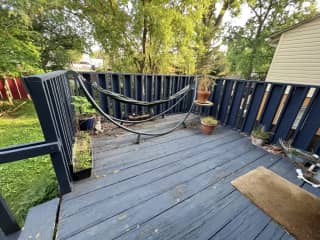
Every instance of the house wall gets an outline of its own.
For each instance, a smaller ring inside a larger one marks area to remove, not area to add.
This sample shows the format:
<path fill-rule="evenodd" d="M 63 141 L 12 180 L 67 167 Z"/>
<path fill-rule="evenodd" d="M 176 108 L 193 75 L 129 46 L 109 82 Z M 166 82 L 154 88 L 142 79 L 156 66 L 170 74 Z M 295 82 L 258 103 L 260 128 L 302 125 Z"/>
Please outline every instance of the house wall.
<path fill-rule="evenodd" d="M 269 70 L 267 76 L 266 81 L 279 82 L 297 83 L 301 84 L 320 85 L 320 18 L 317 18 L 311 22 L 302 25 L 296 28 L 282 34 L 275 53 Z"/>

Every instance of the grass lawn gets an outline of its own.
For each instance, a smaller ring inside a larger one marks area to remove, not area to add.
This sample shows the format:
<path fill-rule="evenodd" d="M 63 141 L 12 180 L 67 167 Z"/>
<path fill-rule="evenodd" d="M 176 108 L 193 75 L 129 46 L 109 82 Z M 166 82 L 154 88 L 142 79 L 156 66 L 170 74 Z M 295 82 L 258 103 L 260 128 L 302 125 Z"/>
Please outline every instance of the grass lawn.
<path fill-rule="evenodd" d="M 0 192 L 17 218 L 19 224 L 23 225 L 24 220 L 29 208 L 40 203 L 50 199 L 57 195 L 57 183 L 51 161 L 49 156 L 42 156 L 5 164 L 0 164 Z M 14 112 L 6 114 L 0 117 L 0 148 L 12 145 L 26 143 L 43 140 L 43 136 L 32 101 L 29 101 Z M 0 103 L 0 108 L 5 105 Z M 21 102 L 16 102 L 17 104 L 21 104 Z"/>

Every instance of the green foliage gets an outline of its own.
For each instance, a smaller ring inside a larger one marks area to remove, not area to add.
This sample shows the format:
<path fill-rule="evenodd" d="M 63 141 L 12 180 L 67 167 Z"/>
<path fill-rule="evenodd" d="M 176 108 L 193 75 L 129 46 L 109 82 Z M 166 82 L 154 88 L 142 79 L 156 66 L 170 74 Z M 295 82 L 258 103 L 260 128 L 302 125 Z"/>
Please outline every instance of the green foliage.
<path fill-rule="evenodd" d="M 234 0 L 217 0 L 213 1 L 205 0 L 172 1 L 164 0 L 157 1 L 147 0 L 113 1 L 97 0 L 93 2 L 87 1 L 78 1 L 78 8 L 82 9 L 82 17 L 92 24 L 93 32 L 94 37 L 100 44 L 109 58 L 109 63 L 113 71 L 152 73 L 192 73 L 196 72 L 206 73 L 211 72 L 215 58 L 214 57 L 217 51 L 217 47 L 213 47 L 212 42 L 218 42 L 216 40 L 221 29 L 222 18 L 227 10 L 231 10 L 234 14 L 239 7 L 240 1 Z M 210 64 L 210 71 L 204 71 L 202 66 Z M 218 4 L 223 5 L 220 10 Z"/>
<path fill-rule="evenodd" d="M 251 133 L 251 134 L 253 137 L 265 140 L 268 140 L 270 138 L 271 134 L 270 132 L 266 132 L 265 129 L 266 128 L 262 125 L 260 125 L 255 128 L 254 129 Z"/>
<path fill-rule="evenodd" d="M 0 167 L 0 192 L 17 218 L 18 222 L 22 226 L 29 208 L 57 196 L 57 184 L 55 175 L 50 158 L 49 156 L 41 156 L 11 163 L 1 164 Z M 43 140 L 43 136 L 37 116 L 31 101 L 29 101 L 18 110 L 16 112 L 10 113 L 0 118 L 0 147 L 4 147 L 17 144 L 20 144 Z"/>
<path fill-rule="evenodd" d="M 40 0 L 23 0 L 15 1 L 3 0 L 0 6 L 0 76 L 16 76 L 33 74 L 42 72 L 48 70 L 62 69 L 71 62 L 74 55 L 73 51 L 83 52 L 86 46 L 86 39 L 88 26 L 77 17 L 77 10 L 73 10 L 69 0 L 65 1 L 59 0 L 50 1 Z"/>
<path fill-rule="evenodd" d="M 38 64 L 40 59 L 39 48 L 32 42 L 33 36 L 37 34 L 30 29 L 31 23 L 30 16 L 23 10 L 21 5 L 15 2 L 8 2 L 4 1 L 0 6 L 0 76 L 20 75 L 22 73 L 38 72 L 40 69 Z"/>
<path fill-rule="evenodd" d="M 227 55 L 231 72 L 238 74 L 247 79 L 251 78 L 253 72 L 266 73 L 271 63 L 275 48 L 271 46 L 267 39 L 270 34 L 274 32 L 285 28 L 315 14 L 315 1 L 313 0 L 306 1 L 302 0 L 283 0 L 275 1 L 271 0 L 265 1 L 251 0 L 247 2 L 251 12 L 251 16 L 244 26 L 229 26 L 228 33 L 226 40 L 228 47 L 228 51 Z M 306 4 L 308 1 L 310 5 Z"/>
<path fill-rule="evenodd" d="M 212 125 L 216 125 L 218 124 L 218 120 L 213 117 L 209 116 L 206 117 L 202 118 L 201 117 L 201 122 Z"/>
<path fill-rule="evenodd" d="M 72 104 L 75 108 L 76 113 L 81 114 L 92 114 L 96 113 L 95 109 L 93 108 L 91 104 L 87 99 L 86 97 L 80 96 L 72 96 Z"/>
<path fill-rule="evenodd" d="M 91 143 L 90 136 L 88 132 L 80 131 L 76 138 L 76 141 L 74 145 L 74 167 L 76 171 L 81 171 L 79 170 L 87 169 L 92 167 L 92 160 Z"/>

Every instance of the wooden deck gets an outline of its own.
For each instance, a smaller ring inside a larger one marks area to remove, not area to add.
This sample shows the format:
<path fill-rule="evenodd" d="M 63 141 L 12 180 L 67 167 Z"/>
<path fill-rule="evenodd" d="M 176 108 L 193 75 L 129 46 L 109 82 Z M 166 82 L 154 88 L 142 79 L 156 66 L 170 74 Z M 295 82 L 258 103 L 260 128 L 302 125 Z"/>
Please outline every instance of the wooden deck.
<path fill-rule="evenodd" d="M 294 183 L 319 195 L 319 192 L 308 186 L 303 186 L 302 182 L 296 178 L 294 166 L 286 160 L 265 151 L 252 145 L 247 137 L 243 136 L 236 131 L 221 126 L 216 129 L 215 134 L 210 136 L 202 135 L 197 128 L 180 129 L 168 135 L 160 137 L 147 139 L 138 145 L 134 143 L 136 136 L 128 133 L 117 137 L 105 136 L 94 138 L 94 177 L 75 184 L 73 192 L 64 196 L 61 203 L 57 233 L 57 239 L 131 239 L 193 239 L 293 239 L 285 230 L 233 188 L 230 182 L 237 177 L 259 166 L 265 166 Z M 145 128 L 155 127 L 161 129 L 173 124 L 181 116 L 177 115 L 145 124 Z"/>

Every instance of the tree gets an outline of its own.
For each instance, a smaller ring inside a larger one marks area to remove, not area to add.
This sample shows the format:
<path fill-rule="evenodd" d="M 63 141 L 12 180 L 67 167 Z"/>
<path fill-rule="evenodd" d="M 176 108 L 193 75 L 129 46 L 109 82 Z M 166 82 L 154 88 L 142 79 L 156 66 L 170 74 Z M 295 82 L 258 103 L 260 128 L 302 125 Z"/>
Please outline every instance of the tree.
<path fill-rule="evenodd" d="M 200 41 L 199 47 L 197 50 L 197 64 L 196 68 L 198 73 L 206 74 L 209 73 L 214 66 L 215 63 L 214 58 L 218 52 L 219 44 L 216 43 L 220 40 L 222 21 L 226 11 L 230 11 L 234 15 L 238 14 L 240 7 L 242 1 L 232 0 L 224 0 L 222 1 L 206 1 L 202 12 L 201 19 L 202 19 L 201 23 L 197 26 L 196 30 L 199 37 L 198 41 Z"/>
<path fill-rule="evenodd" d="M 19 3 L 14 3 L 10 2 L 10 4 L 6 2 L 0 5 L 0 73 L 1 77 L 20 75 L 22 73 L 39 72 L 40 68 L 38 64 L 40 57 L 38 46 L 33 42 L 33 37 L 38 34 L 30 29 L 30 17 Z"/>
<path fill-rule="evenodd" d="M 158 73 L 165 72 L 175 72 L 194 73 L 196 69 L 208 64 L 213 59 L 213 44 L 218 36 L 223 16 L 226 10 L 234 8 L 239 1 L 233 0 L 217 0 L 215 1 L 203 0 L 172 1 L 168 0 L 122 0 L 118 1 L 112 0 L 96 0 L 93 5 L 92 1 L 85 1 L 77 2 L 78 6 L 82 9 L 83 18 L 92 24 L 94 37 L 100 44 L 110 58 L 110 64 L 114 71 L 126 71 Z M 219 2 L 223 8 L 218 8 Z"/>
<path fill-rule="evenodd" d="M 21 0 L 17 1 L 3 1 L 0 6 L 0 74 L 2 77 L 11 76 L 19 76 L 22 74 L 33 74 L 49 70 L 62 69 L 69 63 L 72 56 L 72 50 L 83 52 L 86 45 L 86 25 L 77 18 L 77 10 L 72 9 L 69 1 L 55 0 L 56 1 L 36 0 Z"/>
<path fill-rule="evenodd" d="M 88 49 L 89 24 L 79 18 L 77 9 L 72 9 L 72 5 L 68 1 L 56 0 L 52 2 L 50 1 L 37 0 L 33 2 L 33 9 L 38 5 L 38 10 L 34 12 L 34 16 L 32 18 L 32 29 L 38 33 L 39 37 L 34 40 L 39 47 L 41 68 L 45 70 L 56 70 L 65 68 L 72 60 L 75 56 L 75 52 L 84 52 L 87 47 Z"/>
<path fill-rule="evenodd" d="M 230 63 L 231 70 L 235 73 L 240 73 L 241 76 L 247 79 L 251 78 L 253 72 L 267 72 L 274 53 L 274 47 L 271 46 L 267 40 L 267 37 L 273 32 L 280 30 L 315 14 L 316 9 L 314 0 L 308 1 L 308 5 L 305 0 L 269 0 L 265 1 L 259 0 L 250 0 L 247 3 L 251 11 L 251 16 L 245 25 L 241 27 L 229 27 L 229 33 L 226 39 L 228 46 L 228 59 Z"/>

